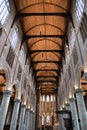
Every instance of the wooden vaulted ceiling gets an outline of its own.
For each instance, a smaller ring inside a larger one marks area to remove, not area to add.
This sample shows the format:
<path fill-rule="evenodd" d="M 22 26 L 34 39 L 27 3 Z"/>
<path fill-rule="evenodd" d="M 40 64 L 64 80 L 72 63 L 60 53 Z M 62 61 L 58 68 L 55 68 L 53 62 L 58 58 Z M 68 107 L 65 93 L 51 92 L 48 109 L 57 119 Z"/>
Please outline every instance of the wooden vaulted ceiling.
<path fill-rule="evenodd" d="M 22 25 L 23 30 L 24 34 L 22 42 L 27 42 L 28 48 L 29 49 L 28 53 L 30 56 L 31 60 L 31 64 L 34 70 L 35 77 L 37 85 L 42 91 L 43 92 L 54 92 L 56 89 L 58 85 L 58 81 L 60 73 L 60 71 L 62 68 L 62 59 L 64 56 L 64 47 L 66 43 L 67 45 L 67 28 L 68 22 L 70 18 L 70 11 L 69 13 L 70 7 L 70 0 L 14 0 L 17 11 L 16 17 L 19 18 Z"/>

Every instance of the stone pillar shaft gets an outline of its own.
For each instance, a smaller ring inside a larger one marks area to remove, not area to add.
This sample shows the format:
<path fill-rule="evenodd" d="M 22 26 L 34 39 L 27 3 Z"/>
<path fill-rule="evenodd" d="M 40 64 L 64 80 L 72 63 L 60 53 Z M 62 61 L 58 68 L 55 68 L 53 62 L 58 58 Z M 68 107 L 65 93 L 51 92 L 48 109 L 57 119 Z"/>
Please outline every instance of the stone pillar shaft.
<path fill-rule="evenodd" d="M 71 113 L 73 126 L 73 130 L 80 130 L 79 125 L 77 112 L 76 108 L 75 99 L 73 98 L 71 98 L 70 101 Z"/>
<path fill-rule="evenodd" d="M 25 130 L 29 130 L 29 109 L 27 107 L 25 114 Z"/>
<path fill-rule="evenodd" d="M 80 120 L 81 130 L 87 130 L 87 114 L 85 105 L 83 95 L 83 91 L 81 89 L 77 89 L 76 92 L 76 96 L 78 109 L 79 116 Z"/>
<path fill-rule="evenodd" d="M 30 111 L 30 124 L 29 122 L 30 125 L 29 130 L 32 130 L 32 111 Z"/>
<path fill-rule="evenodd" d="M 0 130 L 3 130 L 4 126 L 7 113 L 10 99 L 11 93 L 11 91 L 7 90 L 5 90 L 3 94 L 3 96 L 0 108 Z"/>
<path fill-rule="evenodd" d="M 14 102 L 14 106 L 12 116 L 10 127 L 10 130 L 16 130 L 17 123 L 18 115 L 19 111 L 20 101 L 19 99 L 15 99 Z"/>
<path fill-rule="evenodd" d="M 28 112 L 28 123 L 27 130 L 30 130 L 30 109 Z"/>
<path fill-rule="evenodd" d="M 21 106 L 21 110 L 20 114 L 19 123 L 18 130 L 23 130 L 24 128 L 24 122 L 25 112 L 26 106 L 22 104 Z"/>

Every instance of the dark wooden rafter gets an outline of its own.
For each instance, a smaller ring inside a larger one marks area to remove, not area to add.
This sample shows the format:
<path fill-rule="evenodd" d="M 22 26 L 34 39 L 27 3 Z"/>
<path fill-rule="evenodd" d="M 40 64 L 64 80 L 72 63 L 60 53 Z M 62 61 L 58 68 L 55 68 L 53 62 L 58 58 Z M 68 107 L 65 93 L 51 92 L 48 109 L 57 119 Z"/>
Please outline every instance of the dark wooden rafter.
<path fill-rule="evenodd" d="M 44 80 L 37 80 L 37 82 L 56 82 L 58 81 L 50 80 L 46 80 L 48 79 Z"/>
<path fill-rule="evenodd" d="M 24 17 L 37 16 L 60 16 L 66 18 L 70 18 L 71 16 L 72 15 L 68 12 L 54 12 L 40 13 L 23 13 L 17 12 L 16 17 L 19 18 Z"/>
<path fill-rule="evenodd" d="M 6 79 L 5 74 L 6 73 L 0 73 L 0 77 L 1 76 L 5 77 L 3 78 Z"/>
<path fill-rule="evenodd" d="M 41 91 L 41 94 L 52 94 L 56 93 L 57 90 L 48 91 L 44 90 L 45 91 Z"/>
<path fill-rule="evenodd" d="M 35 38 L 58 38 L 63 40 L 67 43 L 65 44 L 68 44 L 68 40 L 67 35 L 57 35 L 53 34 L 55 35 L 24 35 L 22 39 L 22 43 L 25 42 L 30 39 Z"/>
<path fill-rule="evenodd" d="M 27 54 L 28 55 L 32 55 L 33 53 L 42 52 L 53 52 L 58 53 L 62 55 L 64 55 L 64 50 L 29 50 Z"/>
<path fill-rule="evenodd" d="M 6 86 L 6 84 L 0 84 L 0 88 L 2 86 Z"/>
<path fill-rule="evenodd" d="M 39 78 L 58 78 L 58 76 L 36 76 L 37 80 Z"/>

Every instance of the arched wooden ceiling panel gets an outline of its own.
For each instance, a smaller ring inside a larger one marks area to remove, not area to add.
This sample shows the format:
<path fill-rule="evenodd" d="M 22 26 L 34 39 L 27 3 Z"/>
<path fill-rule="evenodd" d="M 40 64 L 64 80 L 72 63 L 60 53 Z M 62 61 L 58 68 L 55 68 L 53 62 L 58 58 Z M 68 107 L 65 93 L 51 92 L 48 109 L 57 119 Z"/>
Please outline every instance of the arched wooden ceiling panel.
<path fill-rule="evenodd" d="M 38 69 L 41 68 L 45 66 L 50 67 L 54 67 L 52 68 L 58 69 L 59 66 L 57 64 L 53 63 L 39 63 L 34 66 L 36 68 L 34 69 Z"/>
<path fill-rule="evenodd" d="M 59 0 L 55 1 L 57 0 L 53 1 L 55 0 L 49 0 L 51 1 L 47 0 L 46 1 L 44 0 L 38 0 L 40 1 L 36 0 L 31 1 L 27 0 L 23 1 L 21 5 L 21 0 L 19 0 L 19 3 L 18 0 L 15 0 L 16 3 L 17 1 L 17 6 L 16 4 L 17 10 L 21 12 L 21 11 L 25 11 L 27 9 L 34 7 L 34 9 L 35 9 L 34 5 L 35 6 L 41 5 L 42 8 L 42 4 L 45 4 L 49 6 L 55 6 L 51 8 L 54 9 L 56 9 L 57 7 L 58 10 L 65 11 L 65 12 L 69 10 L 66 9 L 69 7 L 69 2 L 67 0 L 61 4 L 62 1 L 57 1 Z M 30 11 L 33 10 L 32 8 Z M 38 9 L 37 7 L 36 9 Z M 20 7 L 20 8 L 19 9 L 19 7 Z M 66 7 L 66 8 L 65 9 L 65 7 Z"/>
<path fill-rule="evenodd" d="M 36 61 L 39 60 L 43 60 L 41 59 L 45 60 L 49 58 L 50 57 L 52 57 L 50 58 L 56 61 L 57 59 L 58 61 L 60 57 L 61 59 L 60 54 L 57 54 L 54 52 L 55 53 L 51 52 L 37 52 L 39 53 L 35 55 L 35 54 L 31 56 L 31 58 L 34 62 L 35 59 Z"/>
<path fill-rule="evenodd" d="M 64 46 L 63 42 L 64 43 L 64 40 L 63 41 L 60 38 L 51 38 L 50 36 L 49 38 L 45 38 L 45 40 L 42 41 L 43 38 L 34 38 L 34 39 L 30 39 L 30 40 L 28 40 L 28 45 L 31 50 L 35 49 L 36 50 L 35 46 L 38 46 L 37 44 L 39 44 L 40 46 L 39 46 L 41 48 L 41 45 L 40 44 L 43 43 L 43 41 L 46 41 L 46 43 L 49 43 L 48 45 L 51 46 L 51 44 L 53 45 L 52 47 L 56 47 L 56 49 L 60 48 L 62 50 Z M 37 44 L 34 46 L 34 43 L 36 43 L 37 42 Z M 54 44 L 52 42 L 54 42 Z M 30 48 L 31 46 L 32 48 Z M 42 49 L 43 50 L 43 48 Z M 47 39 L 47 40 L 46 39 Z M 49 40 L 48 39 L 49 39 Z M 41 42 L 40 41 L 41 41 Z M 40 43 L 39 42 L 40 42 Z M 53 49 L 53 48 L 52 49 Z"/>
<path fill-rule="evenodd" d="M 60 42 L 59 44 L 57 40 L 57 43 L 55 40 L 46 38 L 42 38 L 44 39 L 40 39 L 32 43 L 31 46 L 29 43 L 29 47 L 32 51 L 32 47 L 40 42 L 41 44 L 43 40 L 44 41 L 45 39 L 46 43 L 48 40 L 49 44 L 51 43 L 52 45 L 52 41 L 54 45 L 55 44 L 62 50 L 63 49 Z"/>
<path fill-rule="evenodd" d="M 46 92 L 54 91 L 55 87 L 59 86 L 58 85 L 58 81 L 60 73 L 60 71 L 62 68 L 62 58 L 64 58 L 64 48 L 65 44 L 68 44 L 67 35 L 67 28 L 68 22 L 70 19 L 70 7 L 71 1 L 69 0 L 14 0 L 16 5 L 17 13 L 16 17 L 19 18 L 22 25 L 23 30 L 24 34 L 22 42 L 26 42 L 27 40 L 28 49 L 29 47 L 28 55 L 30 56 L 31 60 L 31 67 L 33 67 L 34 72 L 37 86 L 42 89 L 41 90 L 41 91 Z"/>
<path fill-rule="evenodd" d="M 55 28 L 59 30 L 60 30 L 61 33 L 65 34 L 65 33 L 62 29 L 55 25 L 48 23 L 41 23 L 39 24 L 35 25 L 37 24 L 33 25 L 35 26 L 29 27 L 30 28 L 26 30 L 25 34 L 26 34 L 32 30 L 32 29 L 36 29 L 36 27 L 43 26 L 49 26 L 53 28 Z"/>
<path fill-rule="evenodd" d="M 57 72 L 55 71 L 49 71 L 51 72 L 47 71 L 42 71 L 44 72 L 40 71 L 37 73 L 37 77 L 40 76 L 44 75 L 43 76 L 44 79 L 44 76 L 58 76 Z"/>
<path fill-rule="evenodd" d="M 53 42 L 45 39 L 43 40 L 42 40 L 38 42 L 36 43 L 38 44 L 33 45 L 31 49 L 32 50 L 36 50 L 34 49 L 39 50 L 42 49 L 40 50 L 49 49 L 61 49 L 61 43 L 56 44 Z"/>
<path fill-rule="evenodd" d="M 35 27 L 35 25 L 41 25 L 43 23 L 45 24 L 41 27 L 43 28 L 44 25 L 45 27 L 48 22 L 50 25 L 58 26 L 57 27 L 61 28 L 61 31 L 62 29 L 64 33 L 65 28 L 64 23 L 65 25 L 66 21 L 64 17 L 57 16 L 59 17 L 53 16 L 46 16 L 44 17 L 40 16 L 36 17 L 38 16 L 32 16 L 30 20 L 29 20 L 28 16 L 27 18 L 26 16 L 24 20 L 22 20 L 22 23 L 24 27 L 24 31 L 26 34 L 26 31 L 30 28 L 32 28 L 32 26 Z M 34 31 L 37 30 L 40 32 L 42 32 L 43 35 L 43 29 L 42 31 L 40 27 L 37 29 L 38 28 L 34 29 Z M 27 24 L 26 22 L 27 19 Z"/>

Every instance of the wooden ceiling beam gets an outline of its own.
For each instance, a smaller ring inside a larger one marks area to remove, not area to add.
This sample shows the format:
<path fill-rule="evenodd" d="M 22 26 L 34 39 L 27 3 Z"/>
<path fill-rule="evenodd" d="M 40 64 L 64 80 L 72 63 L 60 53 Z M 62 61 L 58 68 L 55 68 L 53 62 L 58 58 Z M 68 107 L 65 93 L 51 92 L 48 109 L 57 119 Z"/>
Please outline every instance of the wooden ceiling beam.
<path fill-rule="evenodd" d="M 51 78 L 49 77 L 54 78 L 58 78 L 58 76 L 36 76 L 37 80 L 39 78 Z"/>
<path fill-rule="evenodd" d="M 37 82 L 50 82 L 57 83 L 59 81 L 47 80 L 37 80 Z"/>
<path fill-rule="evenodd" d="M 6 86 L 6 84 L 0 84 L 0 87 Z"/>
<path fill-rule="evenodd" d="M 42 52 L 53 52 L 61 54 L 64 54 L 64 50 L 29 50 L 27 54 L 28 55 L 32 55 L 33 53 Z"/>
<path fill-rule="evenodd" d="M 66 12 L 53 12 L 39 13 L 34 12 L 36 13 L 28 13 L 30 12 L 26 13 L 21 13 L 17 12 L 16 17 L 19 18 L 27 17 L 34 16 L 58 16 L 66 18 L 70 18 L 71 16 L 70 12 L 64 13 Z"/>
<path fill-rule="evenodd" d="M 59 38 L 63 40 L 68 44 L 68 42 L 67 35 L 57 35 L 53 34 L 55 35 L 24 35 L 22 39 L 22 43 L 25 42 L 30 39 L 35 38 Z"/>
<path fill-rule="evenodd" d="M 45 60 L 41 61 L 43 60 L 39 61 L 32 61 L 33 64 L 42 63 L 50 63 L 48 62 L 52 63 L 61 64 L 63 63 L 61 61 L 57 61 Z"/>

